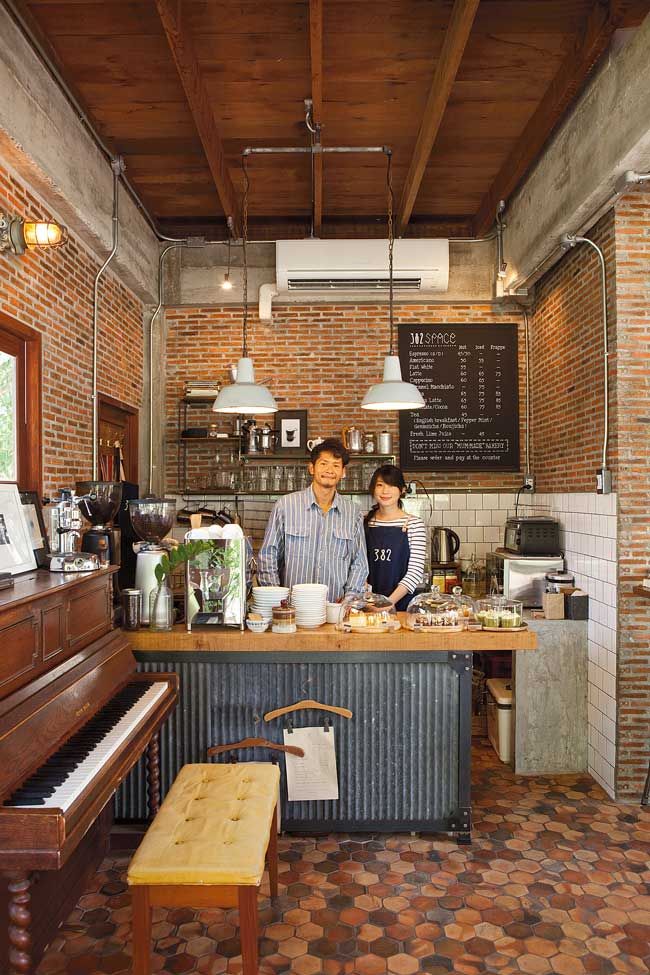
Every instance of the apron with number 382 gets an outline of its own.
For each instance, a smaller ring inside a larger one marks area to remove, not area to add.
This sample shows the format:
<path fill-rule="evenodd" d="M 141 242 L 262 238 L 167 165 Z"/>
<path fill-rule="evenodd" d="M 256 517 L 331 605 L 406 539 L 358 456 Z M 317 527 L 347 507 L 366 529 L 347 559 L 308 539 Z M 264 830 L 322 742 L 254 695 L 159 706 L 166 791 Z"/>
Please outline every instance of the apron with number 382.
<path fill-rule="evenodd" d="M 407 573 L 410 554 L 410 549 L 407 532 L 400 526 L 383 526 L 379 522 L 366 526 L 369 569 L 369 581 L 373 592 L 389 596 Z M 411 594 L 407 594 L 395 604 L 398 611 L 405 610 L 411 598 Z"/>

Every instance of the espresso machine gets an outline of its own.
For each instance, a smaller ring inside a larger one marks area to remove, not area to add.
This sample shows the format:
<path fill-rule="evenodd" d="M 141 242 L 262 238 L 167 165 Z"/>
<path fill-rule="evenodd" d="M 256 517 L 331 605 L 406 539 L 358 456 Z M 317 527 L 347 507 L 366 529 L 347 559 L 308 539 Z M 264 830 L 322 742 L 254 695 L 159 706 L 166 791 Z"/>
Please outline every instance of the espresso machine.
<path fill-rule="evenodd" d="M 151 591 L 157 586 L 155 570 L 166 550 L 160 543 L 170 532 L 175 518 L 176 500 L 150 497 L 139 499 L 129 500 L 128 505 L 131 524 L 136 535 L 141 541 L 138 548 L 136 565 L 135 588 L 141 590 L 141 622 L 149 623 L 149 599 Z"/>
<path fill-rule="evenodd" d="M 81 551 L 96 554 L 101 564 L 120 564 L 120 550 L 119 529 L 114 528 L 113 523 L 118 511 L 122 496 L 122 483 L 114 481 L 83 481 L 76 484 L 79 510 L 91 527 L 84 532 L 81 538 Z"/>
<path fill-rule="evenodd" d="M 99 568 L 99 561 L 95 554 L 81 553 L 78 549 L 82 526 L 82 517 L 79 508 L 79 499 L 71 489 L 62 489 L 49 508 L 50 516 L 50 528 L 51 550 L 49 557 L 49 570 L 55 572 L 77 572 L 92 571 Z"/>

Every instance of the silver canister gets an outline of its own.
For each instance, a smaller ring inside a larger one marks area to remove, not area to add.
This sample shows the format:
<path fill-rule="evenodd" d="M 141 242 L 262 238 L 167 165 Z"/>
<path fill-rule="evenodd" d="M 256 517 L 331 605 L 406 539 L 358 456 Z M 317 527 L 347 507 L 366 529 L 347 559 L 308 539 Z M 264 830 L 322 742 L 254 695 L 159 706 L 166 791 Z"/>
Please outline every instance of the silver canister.
<path fill-rule="evenodd" d="M 123 589 L 121 592 L 121 597 L 123 612 L 123 621 L 122 625 L 124 630 L 136 630 L 140 628 L 141 622 L 141 611 L 142 591 L 139 589 Z"/>
<path fill-rule="evenodd" d="M 379 454 L 386 455 L 392 455 L 393 450 L 392 435 L 388 430 L 383 430 L 377 434 L 377 450 Z"/>

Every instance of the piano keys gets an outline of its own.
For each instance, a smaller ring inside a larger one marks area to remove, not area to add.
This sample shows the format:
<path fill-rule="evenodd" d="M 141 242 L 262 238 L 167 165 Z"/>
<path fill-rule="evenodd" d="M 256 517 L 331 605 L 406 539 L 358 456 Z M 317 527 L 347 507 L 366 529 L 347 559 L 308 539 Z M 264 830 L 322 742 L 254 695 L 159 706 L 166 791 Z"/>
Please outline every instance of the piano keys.
<path fill-rule="evenodd" d="M 0 937 L 0 970 L 13 975 L 32 975 L 47 943 L 82 891 L 86 876 L 78 862 L 91 856 L 94 864 L 104 855 L 110 822 L 110 804 L 114 792 L 143 753 L 149 760 L 150 809 L 153 814 L 159 806 L 158 730 L 177 702 L 178 680 L 177 674 L 139 674 L 125 634 L 111 629 L 110 579 L 113 568 L 73 579 L 54 578 L 48 573 L 30 573 L 28 578 L 17 578 L 12 600 L 0 597 L 0 634 L 22 626 L 19 651 L 10 670 L 0 676 L 0 868 L 5 878 L 9 922 L 6 941 Z M 67 892 L 58 905 L 44 894 L 51 879 Z M 59 621 L 59 632 L 53 631 L 52 620 Z M 25 633 L 32 642 L 25 651 Z M 45 917 L 38 900 L 45 901 Z M 23 666 L 28 652 L 30 664 Z M 77 631 L 85 626 L 86 636 Z"/>

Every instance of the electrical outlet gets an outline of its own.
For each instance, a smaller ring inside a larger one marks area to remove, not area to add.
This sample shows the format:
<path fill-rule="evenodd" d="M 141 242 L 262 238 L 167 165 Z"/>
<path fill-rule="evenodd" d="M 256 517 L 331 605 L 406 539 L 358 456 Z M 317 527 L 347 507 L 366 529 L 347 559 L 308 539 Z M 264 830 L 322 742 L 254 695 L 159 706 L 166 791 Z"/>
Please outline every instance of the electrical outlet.
<path fill-rule="evenodd" d="M 530 474 L 529 475 L 525 475 L 524 480 L 524 487 L 530 491 L 535 491 L 535 486 L 534 475 Z"/>

